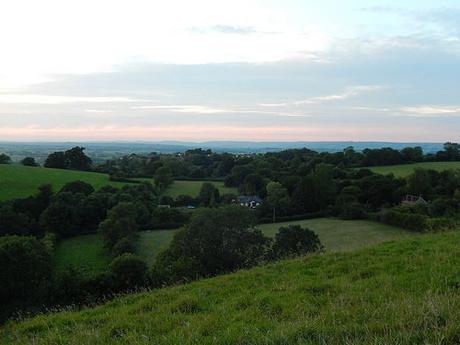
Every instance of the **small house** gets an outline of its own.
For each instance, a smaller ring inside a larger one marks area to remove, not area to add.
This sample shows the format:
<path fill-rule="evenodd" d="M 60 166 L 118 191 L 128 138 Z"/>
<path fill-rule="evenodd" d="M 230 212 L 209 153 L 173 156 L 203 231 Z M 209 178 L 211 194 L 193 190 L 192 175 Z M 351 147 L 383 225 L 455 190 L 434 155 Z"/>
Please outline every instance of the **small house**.
<path fill-rule="evenodd" d="M 428 203 L 421 195 L 417 196 L 413 195 L 405 195 L 402 201 L 402 204 L 405 205 L 427 205 Z"/>
<path fill-rule="evenodd" d="M 262 200 L 260 197 L 256 196 L 238 196 L 237 200 L 234 200 L 234 203 L 238 203 L 239 205 L 254 209 L 262 204 Z"/>

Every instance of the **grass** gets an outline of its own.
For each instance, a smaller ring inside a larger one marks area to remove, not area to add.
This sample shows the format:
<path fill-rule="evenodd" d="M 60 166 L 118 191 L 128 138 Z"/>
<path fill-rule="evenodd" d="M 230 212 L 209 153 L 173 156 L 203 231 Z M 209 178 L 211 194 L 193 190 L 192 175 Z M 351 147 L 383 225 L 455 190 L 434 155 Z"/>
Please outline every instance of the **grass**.
<path fill-rule="evenodd" d="M 209 181 L 191 181 L 175 180 L 173 184 L 168 188 L 164 191 L 163 195 L 172 197 L 174 198 L 182 194 L 189 195 L 196 198 L 199 194 L 202 184 L 206 182 L 212 183 L 214 185 L 218 188 L 221 195 L 226 194 L 232 194 L 239 195 L 236 188 L 225 187 L 223 182 Z"/>
<path fill-rule="evenodd" d="M 363 220 L 345 220 L 325 218 L 314 219 L 280 223 L 265 224 L 258 226 L 267 236 L 274 237 L 280 227 L 290 225 L 300 225 L 308 228 L 314 231 L 319 237 L 325 247 L 326 251 L 348 251 L 363 248 L 377 243 L 410 237 L 415 235 L 415 234 L 399 228 L 371 221 Z"/>
<path fill-rule="evenodd" d="M 291 224 L 296 224 L 315 230 L 327 251 L 348 251 L 372 245 L 378 243 L 416 235 L 398 228 L 370 221 L 359 220 L 347 221 L 335 219 L 322 218 L 300 221 L 260 225 L 259 227 L 267 236 L 274 237 L 279 228 Z M 92 273 L 100 273 L 106 269 L 108 262 L 107 255 L 104 251 L 100 235 L 86 235 L 65 240 L 57 247 L 56 264 L 57 269 L 62 269 L 70 265 L 81 267 L 86 271 Z M 137 254 L 141 256 L 149 265 L 153 264 L 158 253 L 168 246 L 177 230 L 140 231 Z"/>
<path fill-rule="evenodd" d="M 40 185 L 47 184 L 52 184 L 55 191 L 59 190 L 66 183 L 79 180 L 89 183 L 96 189 L 106 185 L 111 185 L 116 187 L 120 187 L 127 183 L 113 182 L 109 180 L 109 176 L 105 174 L 89 172 L 84 172 L 67 170 L 36 167 L 30 167 L 18 165 L 0 165 L 0 200 L 5 200 L 17 198 L 27 197 L 36 193 Z"/>
<path fill-rule="evenodd" d="M 353 252 L 325 254 L 290 260 L 180 286 L 121 297 L 107 304 L 95 308 L 44 315 L 20 322 L 9 321 L 0 331 L 0 343 L 13 345 L 18 344 L 61 344 L 65 345 L 88 344 L 96 345 L 115 344 L 185 344 L 286 344 L 351 344 L 458 344 L 460 340 L 460 248 L 460 232 L 420 236 L 410 239 L 390 242 Z"/>
<path fill-rule="evenodd" d="M 419 163 L 400 165 L 383 166 L 371 167 L 367 168 L 377 173 L 384 174 L 388 174 L 392 173 L 398 177 L 404 177 L 410 175 L 416 168 L 433 169 L 431 170 L 442 171 L 452 169 L 460 169 L 460 162 L 428 162 L 424 163 Z"/>
<path fill-rule="evenodd" d="M 159 252 L 164 249 L 167 248 L 177 230 L 156 230 L 154 231 L 145 231 L 141 232 L 138 244 L 137 254 L 145 260 L 149 266 L 153 265 L 156 257 Z"/>
<path fill-rule="evenodd" d="M 80 268 L 86 275 L 92 275 L 106 271 L 110 260 L 108 253 L 104 250 L 102 238 L 99 234 L 94 234 L 90 235 L 85 235 L 63 240 L 57 245 L 54 258 L 55 271 L 61 271 L 70 266 Z"/>

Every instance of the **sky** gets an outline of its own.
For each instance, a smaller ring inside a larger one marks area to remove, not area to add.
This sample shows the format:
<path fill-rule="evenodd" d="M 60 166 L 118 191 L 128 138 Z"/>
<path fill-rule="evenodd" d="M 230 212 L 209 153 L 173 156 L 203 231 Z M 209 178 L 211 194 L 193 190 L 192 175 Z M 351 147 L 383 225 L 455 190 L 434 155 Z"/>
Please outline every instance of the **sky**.
<path fill-rule="evenodd" d="M 1 0 L 0 5 L 0 141 L 153 141 L 172 140 L 195 141 L 219 140 L 270 141 L 375 141 L 428 142 L 460 141 L 460 4 L 458 0 L 379 0 L 243 0 L 167 0 Z"/>

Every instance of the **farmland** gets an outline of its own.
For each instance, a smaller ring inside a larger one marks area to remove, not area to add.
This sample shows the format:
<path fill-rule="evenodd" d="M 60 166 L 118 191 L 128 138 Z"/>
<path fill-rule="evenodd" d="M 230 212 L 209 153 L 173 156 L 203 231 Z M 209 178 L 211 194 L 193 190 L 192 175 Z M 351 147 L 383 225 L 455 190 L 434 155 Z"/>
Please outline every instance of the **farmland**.
<path fill-rule="evenodd" d="M 0 344 L 81 344 L 82 339 L 89 344 L 265 344 L 457 344 L 460 336 L 460 297 L 458 293 L 460 258 L 457 254 L 460 232 L 451 232 L 386 243 L 350 253 L 332 253 L 285 261 L 185 285 L 122 297 L 102 306 L 75 312 L 69 311 L 40 316 L 21 322 L 10 321 L 0 331 Z"/>
<path fill-rule="evenodd" d="M 369 167 L 369 169 L 377 173 L 384 174 L 393 174 L 398 177 L 404 177 L 409 175 L 417 168 L 430 169 L 438 171 L 442 171 L 452 169 L 460 169 L 460 162 L 427 162 L 423 163 L 418 163 L 399 165 L 379 166 L 373 167 Z"/>
<path fill-rule="evenodd" d="M 105 174 L 68 170 L 37 167 L 32 167 L 17 165 L 0 165 L 0 200 L 6 200 L 14 198 L 18 198 L 27 197 L 37 192 L 39 186 L 46 184 L 52 184 L 54 192 L 58 190 L 66 183 L 79 180 L 89 183 L 96 189 L 106 185 L 111 185 L 116 187 L 120 187 L 127 183 L 113 182 L 109 180 L 109 176 Z"/>
<path fill-rule="evenodd" d="M 327 250 L 332 252 L 341 251 L 348 251 L 372 245 L 377 243 L 415 236 L 414 234 L 398 228 L 374 222 L 357 220 L 351 221 L 323 218 L 291 222 L 259 225 L 259 227 L 268 237 L 274 237 L 280 226 L 295 224 L 310 228 L 316 232 Z M 101 273 L 109 262 L 103 248 L 101 236 L 97 235 L 85 235 L 65 240 L 57 247 L 56 267 L 60 269 L 69 265 L 82 267 L 86 272 Z M 166 248 L 177 230 L 156 230 L 140 232 L 140 237 L 138 243 L 138 253 L 147 263 L 152 265 L 159 251 Z"/>

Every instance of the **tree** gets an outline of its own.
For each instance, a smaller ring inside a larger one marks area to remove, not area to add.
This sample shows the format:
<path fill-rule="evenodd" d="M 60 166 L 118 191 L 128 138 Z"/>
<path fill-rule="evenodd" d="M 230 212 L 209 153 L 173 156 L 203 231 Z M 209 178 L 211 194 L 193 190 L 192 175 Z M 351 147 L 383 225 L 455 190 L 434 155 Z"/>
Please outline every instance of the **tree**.
<path fill-rule="evenodd" d="M 46 231 L 55 233 L 63 237 L 70 237 L 78 234 L 79 230 L 77 219 L 77 207 L 81 200 L 81 194 L 75 194 L 64 192 L 56 195 L 51 203 L 41 215 L 40 218 L 40 226 Z"/>
<path fill-rule="evenodd" d="M 5 205 L 0 205 L 0 236 L 9 235 L 25 235 L 30 234 L 30 221 L 28 217 L 24 214 L 19 212 L 15 212 L 11 205 L 3 204 Z"/>
<path fill-rule="evenodd" d="M 74 182 L 69 182 L 64 185 L 61 189 L 60 192 L 81 193 L 87 196 L 94 192 L 94 188 L 88 183 L 81 181 L 72 181 Z"/>
<path fill-rule="evenodd" d="M 34 166 L 32 167 L 38 166 L 38 162 L 37 164 L 35 160 L 33 157 L 25 157 L 25 158 L 21 160 L 21 164 L 25 166 Z"/>
<path fill-rule="evenodd" d="M 254 213 L 247 209 L 237 206 L 229 206 L 216 209 L 205 209 L 195 212 L 189 224 L 175 235 L 168 249 L 158 255 L 154 268 L 154 272 L 159 284 L 185 281 L 213 275 L 255 265 L 265 258 L 270 244 L 270 239 L 264 236 L 261 231 L 254 228 L 255 222 Z"/>
<path fill-rule="evenodd" d="M 11 163 L 11 158 L 7 154 L 1 153 L 0 156 L 0 164 L 7 164 Z"/>
<path fill-rule="evenodd" d="M 206 207 L 215 207 L 219 201 L 220 199 L 220 195 L 219 191 L 212 183 L 206 182 L 202 184 L 198 197 L 200 204 Z"/>
<path fill-rule="evenodd" d="M 133 239 L 137 236 L 138 226 L 136 222 L 137 212 L 135 206 L 131 203 L 120 203 L 108 211 L 107 218 L 99 226 L 99 230 L 102 234 L 105 246 L 111 250 L 120 239 L 125 238 Z"/>
<path fill-rule="evenodd" d="M 160 167 L 155 171 L 154 180 L 156 185 L 162 189 L 166 188 L 173 183 L 173 178 L 172 173 L 169 167 Z"/>
<path fill-rule="evenodd" d="M 60 151 L 52 153 L 48 156 L 44 164 L 45 167 L 63 169 L 68 169 L 86 171 L 91 170 L 92 160 L 83 152 L 85 148 L 77 146 L 64 152 L 60 152 Z"/>
<path fill-rule="evenodd" d="M 267 191 L 267 200 L 271 205 L 273 209 L 273 222 L 276 222 L 276 214 L 279 209 L 287 208 L 290 202 L 289 196 L 286 188 L 285 188 L 278 182 L 269 182 L 266 187 Z"/>
<path fill-rule="evenodd" d="M 67 166 L 66 169 L 76 170 L 87 171 L 91 170 L 92 160 L 84 152 L 85 148 L 77 146 L 65 151 L 65 157 Z"/>
<path fill-rule="evenodd" d="M 307 228 L 303 228 L 299 225 L 290 225 L 286 227 L 281 227 L 275 237 L 275 241 L 272 247 L 272 257 L 276 259 L 292 257 L 304 255 L 322 250 L 323 247 L 317 235 L 312 231 Z"/>
<path fill-rule="evenodd" d="M 67 168 L 67 164 L 66 159 L 64 152 L 55 152 L 48 155 L 48 156 L 46 160 L 45 159 L 44 167 L 50 168 L 65 169 Z"/>
<path fill-rule="evenodd" d="M 0 237 L 0 303 L 2 306 L 16 302 L 25 305 L 31 300 L 38 299 L 43 292 L 44 287 L 51 275 L 52 267 L 50 254 L 42 243 L 38 240 L 32 237 L 12 236 Z"/>
<path fill-rule="evenodd" d="M 113 277 L 114 281 L 115 288 L 118 290 L 122 290 L 133 289 L 139 288 L 145 285 L 147 278 L 147 266 L 145 262 L 139 257 L 133 254 L 129 253 L 125 253 L 117 257 L 111 262 L 110 267 L 110 272 Z"/>

